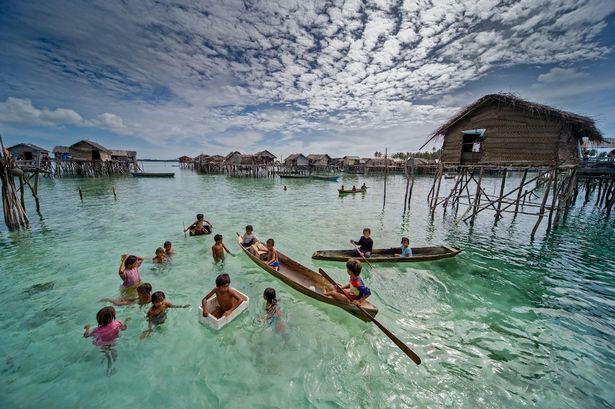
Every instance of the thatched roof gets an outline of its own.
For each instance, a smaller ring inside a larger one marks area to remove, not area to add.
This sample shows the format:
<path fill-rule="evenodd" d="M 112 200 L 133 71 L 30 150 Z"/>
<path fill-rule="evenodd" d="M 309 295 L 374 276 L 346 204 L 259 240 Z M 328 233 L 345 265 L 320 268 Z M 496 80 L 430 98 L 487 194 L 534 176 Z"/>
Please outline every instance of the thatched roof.
<path fill-rule="evenodd" d="M 277 157 L 267 150 L 263 150 L 263 151 L 258 152 L 254 155 L 257 157 L 268 157 L 272 159 L 274 159 Z"/>
<path fill-rule="evenodd" d="M 78 149 L 76 145 L 84 144 L 88 145 L 94 148 L 94 150 L 98 150 L 106 153 L 110 155 L 113 152 L 107 148 L 95 142 L 88 140 L 82 140 L 70 146 L 70 148 L 74 149 Z"/>
<path fill-rule="evenodd" d="M 307 157 L 304 155 L 300 153 L 295 153 L 297 154 L 292 154 L 288 156 L 285 160 L 286 161 L 294 161 L 298 159 L 300 157 L 302 157 L 307 160 Z"/>
<path fill-rule="evenodd" d="M 326 159 L 330 161 L 331 159 L 331 157 L 327 154 L 310 154 L 306 157 L 310 160 L 317 161 L 321 160 Z"/>
<path fill-rule="evenodd" d="M 69 148 L 66 146 L 62 146 L 58 145 L 53 148 L 53 153 L 69 153 Z"/>
<path fill-rule="evenodd" d="M 486 105 L 490 104 L 511 106 L 516 109 L 528 112 L 530 115 L 554 119 L 573 126 L 575 136 L 580 137 L 587 136 L 590 140 L 603 141 L 602 133 L 597 128 L 593 119 L 569 112 L 560 110 L 552 107 L 527 101 L 507 93 L 501 93 L 499 94 L 490 94 L 486 95 L 464 108 L 450 119 L 449 121 L 436 130 L 419 150 L 435 138 L 446 135 L 448 131 L 460 121 L 466 118 Z"/>
<path fill-rule="evenodd" d="M 10 151 L 18 147 L 23 146 L 30 150 L 36 152 L 40 152 L 47 153 L 49 152 L 45 149 L 36 145 L 29 143 L 19 143 L 19 144 L 6 148 Z"/>

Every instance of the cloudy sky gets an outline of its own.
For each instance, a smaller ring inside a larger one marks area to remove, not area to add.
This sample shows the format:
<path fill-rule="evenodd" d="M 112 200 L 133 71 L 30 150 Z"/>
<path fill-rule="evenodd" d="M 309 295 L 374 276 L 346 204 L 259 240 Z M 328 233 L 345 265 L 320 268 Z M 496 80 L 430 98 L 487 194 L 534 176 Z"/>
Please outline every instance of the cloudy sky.
<path fill-rule="evenodd" d="M 112 148 L 137 148 L 141 157 L 172 158 L 183 154 L 245 152 L 268 149 L 278 156 L 294 152 L 367 155 L 377 151 L 415 151 L 432 131 L 463 106 L 487 93 L 506 92 L 594 118 L 605 136 L 615 137 L 615 0 L 511 0 L 377 1 L 234 1 L 91 1 L 0 1 L 0 131 L 6 143 L 31 142 L 47 148 L 88 138 Z"/>

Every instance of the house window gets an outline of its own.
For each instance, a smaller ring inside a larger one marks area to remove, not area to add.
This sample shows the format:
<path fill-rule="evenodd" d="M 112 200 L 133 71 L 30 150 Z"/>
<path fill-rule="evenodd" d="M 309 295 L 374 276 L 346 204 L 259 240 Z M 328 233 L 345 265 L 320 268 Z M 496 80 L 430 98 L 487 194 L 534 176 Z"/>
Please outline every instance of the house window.
<path fill-rule="evenodd" d="M 33 156 L 32 152 L 24 152 L 24 160 L 31 161 L 29 160 L 33 160 Z"/>
<path fill-rule="evenodd" d="M 101 160 L 101 156 L 99 151 L 95 150 L 92 150 L 92 160 Z"/>
<path fill-rule="evenodd" d="M 466 130 L 462 131 L 463 135 L 462 148 L 462 153 L 464 152 L 477 153 L 481 152 L 481 146 L 484 136 L 486 129 L 474 129 L 470 130 Z"/>

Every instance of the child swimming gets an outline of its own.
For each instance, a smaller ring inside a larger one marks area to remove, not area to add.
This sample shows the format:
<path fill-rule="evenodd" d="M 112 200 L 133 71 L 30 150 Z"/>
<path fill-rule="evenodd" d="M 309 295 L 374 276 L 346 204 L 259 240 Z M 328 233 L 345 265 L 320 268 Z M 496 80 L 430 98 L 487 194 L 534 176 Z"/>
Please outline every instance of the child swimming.
<path fill-rule="evenodd" d="M 359 305 L 365 301 L 371 294 L 371 290 L 366 286 L 360 276 L 362 267 L 359 261 L 351 258 L 346 262 L 347 271 L 350 280 L 349 284 L 342 286 L 341 289 L 346 295 L 342 294 L 339 290 L 324 290 L 324 295 L 335 299 L 339 301 L 349 302 L 347 296 L 349 296 L 353 304 Z"/>
<path fill-rule="evenodd" d="M 164 248 L 160 247 L 158 247 L 155 252 L 155 256 L 153 258 L 153 262 L 156 263 L 163 263 L 167 261 L 168 259 L 167 255 Z"/>
<path fill-rule="evenodd" d="M 138 269 L 142 263 L 144 258 L 140 256 L 138 256 L 123 254 L 121 260 L 121 262 L 118 273 L 120 277 L 123 281 L 122 288 L 133 288 L 141 284 L 141 278 Z"/>
<path fill-rule="evenodd" d="M 96 318 L 98 325 L 91 333 L 90 330 L 91 326 L 87 323 L 84 327 L 85 331 L 83 335 L 85 338 L 89 337 L 93 337 L 93 344 L 102 349 L 107 361 L 107 375 L 112 375 L 112 365 L 117 357 L 117 352 L 111 348 L 112 346 L 119 337 L 119 332 L 127 329 L 127 325 L 123 322 L 115 319 L 116 317 L 115 310 L 112 306 L 107 306 L 98 311 Z M 131 318 L 126 318 L 125 322 L 127 322 Z"/>
<path fill-rule="evenodd" d="M 212 247 L 212 253 L 215 263 L 220 261 L 224 261 L 224 253 L 225 251 L 232 256 L 234 256 L 234 254 L 230 252 L 223 242 L 223 236 L 217 233 L 214 237 L 215 244 Z"/>
<path fill-rule="evenodd" d="M 142 338 L 150 334 L 153 326 L 162 324 L 166 321 L 167 315 L 166 311 L 170 308 L 187 308 L 191 306 L 189 304 L 181 305 L 175 305 L 167 301 L 165 293 L 161 291 L 156 291 L 158 292 L 153 293 L 151 297 L 152 307 L 148 310 L 147 315 L 148 325 L 148 329 L 141 334 L 141 338 Z"/>
<path fill-rule="evenodd" d="M 275 289 L 271 288 L 266 288 L 264 292 L 263 297 L 265 299 L 266 303 L 265 309 L 266 313 L 265 319 L 268 325 L 273 328 L 276 332 L 281 333 L 285 331 L 284 324 L 280 321 L 282 313 L 279 308 Z"/>
<path fill-rule="evenodd" d="M 137 296 L 139 297 L 125 300 L 121 299 L 115 300 L 108 298 L 102 299 L 101 301 L 109 302 L 117 306 L 121 306 L 133 304 L 137 303 L 140 305 L 149 304 L 151 301 L 151 297 L 152 287 L 150 283 L 143 283 L 137 287 Z"/>
<path fill-rule="evenodd" d="M 168 241 L 168 240 L 164 242 L 163 246 L 166 256 L 169 257 L 175 253 L 172 247 L 172 245 L 171 241 Z"/>
<path fill-rule="evenodd" d="M 203 316 L 206 317 L 211 314 L 218 319 L 224 316 L 230 315 L 244 300 L 242 296 L 237 291 L 230 287 L 231 280 L 229 274 L 221 274 L 217 276 L 215 283 L 217 285 L 203 298 L 201 304 L 203 312 Z M 209 311 L 207 304 L 208 299 L 212 297 L 215 293 L 218 305 L 214 311 Z"/>

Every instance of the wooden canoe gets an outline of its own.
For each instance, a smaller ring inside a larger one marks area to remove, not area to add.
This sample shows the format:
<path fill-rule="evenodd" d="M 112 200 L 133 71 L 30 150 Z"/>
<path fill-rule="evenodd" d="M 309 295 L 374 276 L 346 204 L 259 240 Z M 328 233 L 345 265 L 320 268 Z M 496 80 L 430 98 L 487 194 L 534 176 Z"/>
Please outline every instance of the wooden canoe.
<path fill-rule="evenodd" d="M 170 178 L 174 177 L 174 173 L 173 172 L 167 173 L 159 172 L 155 173 L 151 172 L 131 172 L 132 176 L 135 177 L 161 177 Z"/>
<path fill-rule="evenodd" d="M 351 194 L 360 193 L 364 193 L 368 190 L 366 189 L 348 190 L 346 190 L 338 189 L 339 194 Z"/>
<path fill-rule="evenodd" d="M 456 256 L 464 250 L 458 247 L 440 246 L 433 246 L 431 247 L 412 247 L 413 256 L 409 257 L 398 257 L 401 252 L 400 247 L 385 249 L 374 249 L 371 256 L 367 259 L 372 263 L 377 262 L 414 262 L 429 261 L 452 257 Z M 358 256 L 353 256 L 353 250 L 320 250 L 313 253 L 312 258 L 314 259 L 336 261 L 346 261 L 351 258 L 358 258 Z"/>
<path fill-rule="evenodd" d="M 311 175 L 311 178 L 318 180 L 329 181 L 335 182 L 338 180 L 339 176 L 335 176 L 317 175 Z"/>
<path fill-rule="evenodd" d="M 238 243 L 246 255 L 260 267 L 296 290 L 314 299 L 343 309 L 360 319 L 364 321 L 369 321 L 359 309 L 355 305 L 344 302 L 328 297 L 323 294 L 323 288 L 330 290 L 334 288 L 325 278 L 318 273 L 309 269 L 278 251 L 279 263 L 279 271 L 275 270 L 262 260 L 248 251 L 248 248 L 244 248 L 241 244 L 243 240 L 241 235 L 237 233 L 238 239 Z M 368 301 L 364 301 L 361 306 L 374 317 L 378 312 L 378 308 Z"/>

